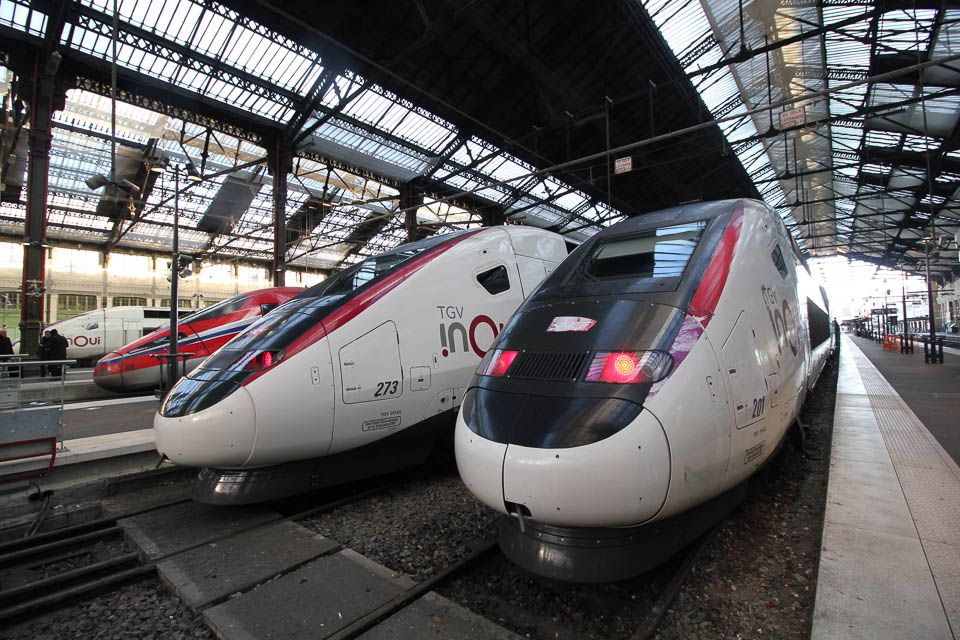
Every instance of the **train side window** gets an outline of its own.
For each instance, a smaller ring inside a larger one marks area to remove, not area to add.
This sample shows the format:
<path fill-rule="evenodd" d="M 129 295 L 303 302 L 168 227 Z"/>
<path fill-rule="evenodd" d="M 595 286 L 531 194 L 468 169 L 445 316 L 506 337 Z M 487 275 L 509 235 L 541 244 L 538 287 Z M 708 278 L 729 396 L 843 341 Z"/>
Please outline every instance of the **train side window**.
<path fill-rule="evenodd" d="M 501 265 L 477 274 L 476 278 L 478 283 L 491 295 L 496 295 L 508 290 L 510 287 L 508 272 L 505 266 Z"/>
<path fill-rule="evenodd" d="M 781 276 L 786 279 L 788 275 L 787 267 L 781 250 L 779 245 L 776 245 L 771 255 L 773 262 Z"/>

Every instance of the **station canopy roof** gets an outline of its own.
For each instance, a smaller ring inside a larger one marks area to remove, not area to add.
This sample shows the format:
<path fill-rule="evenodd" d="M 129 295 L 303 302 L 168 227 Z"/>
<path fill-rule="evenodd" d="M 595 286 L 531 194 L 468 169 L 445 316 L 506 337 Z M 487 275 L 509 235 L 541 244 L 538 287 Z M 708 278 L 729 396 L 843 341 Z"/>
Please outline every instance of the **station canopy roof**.
<path fill-rule="evenodd" d="M 946 240 L 960 230 L 958 124 L 960 10 L 940 3 L 786 2 L 691 0 L 536 1 L 345 3 L 336 7 L 280 0 L 118 0 L 116 43 L 116 179 L 109 185 L 87 184 L 91 176 L 111 176 L 111 67 L 114 39 L 112 0 L 46 1 L 0 0 L 0 92 L 5 97 L 3 202 L 0 206 L 0 234 L 22 235 L 29 112 L 38 51 L 60 51 L 58 93 L 66 99 L 54 117 L 48 204 L 48 235 L 102 247 L 169 249 L 176 200 L 182 248 L 188 253 L 225 258 L 269 259 L 273 250 L 273 182 L 266 160 L 278 147 L 292 150 L 285 183 L 287 264 L 330 270 L 390 248 L 407 238 L 405 211 L 415 209 L 421 235 L 513 220 L 555 230 L 577 243 L 616 220 L 693 200 L 760 196 L 778 211 L 809 255 L 843 254 L 890 266 L 919 269 L 930 251 L 935 274 L 957 269 L 956 248 Z M 149 171 L 167 159 L 203 174 L 196 184 L 181 170 L 179 198 L 174 198 L 175 175 Z M 127 179 L 136 189 L 114 186 Z"/>

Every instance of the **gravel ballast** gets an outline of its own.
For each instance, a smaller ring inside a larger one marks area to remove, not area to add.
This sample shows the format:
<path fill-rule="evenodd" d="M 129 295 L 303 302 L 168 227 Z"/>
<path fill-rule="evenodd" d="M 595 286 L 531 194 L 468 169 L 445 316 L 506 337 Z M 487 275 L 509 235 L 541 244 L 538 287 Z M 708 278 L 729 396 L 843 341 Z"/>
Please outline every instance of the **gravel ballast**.
<path fill-rule="evenodd" d="M 112 592 L 85 599 L 73 605 L 52 609 L 41 617 L 8 624 L 0 631 L 0 640 L 61 640 L 65 639 L 90 640 L 176 640 L 213 639 L 212 635 L 199 618 L 176 598 L 167 594 L 155 578 L 126 585 Z"/>

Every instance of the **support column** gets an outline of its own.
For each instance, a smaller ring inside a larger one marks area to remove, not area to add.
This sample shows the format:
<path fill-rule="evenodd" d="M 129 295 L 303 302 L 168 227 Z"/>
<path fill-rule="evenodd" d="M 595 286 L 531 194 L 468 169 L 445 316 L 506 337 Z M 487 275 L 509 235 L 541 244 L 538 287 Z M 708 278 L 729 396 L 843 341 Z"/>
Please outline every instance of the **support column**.
<path fill-rule="evenodd" d="M 273 143 L 272 148 L 268 153 L 268 169 L 272 175 L 273 199 L 274 240 L 273 263 L 273 285 L 278 287 L 285 286 L 286 222 L 287 174 L 292 172 L 292 161 L 293 155 L 290 149 L 284 145 L 279 135 Z"/>
<path fill-rule="evenodd" d="M 418 224 L 416 214 L 416 208 L 423 204 L 423 188 L 414 181 L 410 181 L 402 185 L 400 189 L 399 202 L 401 210 L 408 209 L 405 213 L 405 219 L 404 223 L 406 231 L 406 241 L 410 243 L 419 239 L 418 232 Z"/>
<path fill-rule="evenodd" d="M 21 352 L 26 353 L 36 353 L 42 326 L 44 312 L 46 241 L 46 209 L 51 141 L 51 118 L 54 111 L 55 77 L 60 60 L 60 54 L 55 52 L 43 60 L 39 54 L 35 57 L 30 109 L 30 130 L 28 140 L 29 147 L 26 204 L 23 245 L 22 305 L 20 327 Z"/>

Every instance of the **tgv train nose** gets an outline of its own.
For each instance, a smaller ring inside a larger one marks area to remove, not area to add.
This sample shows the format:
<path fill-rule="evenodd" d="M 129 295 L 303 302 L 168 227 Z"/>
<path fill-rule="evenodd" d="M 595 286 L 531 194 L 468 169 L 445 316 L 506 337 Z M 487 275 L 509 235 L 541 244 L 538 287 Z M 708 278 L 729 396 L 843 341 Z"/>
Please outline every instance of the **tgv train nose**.
<path fill-rule="evenodd" d="M 176 464 L 187 466 L 219 466 L 228 467 L 242 465 L 252 453 L 256 434 L 256 416 L 254 403 L 248 391 L 242 385 L 211 406 L 195 412 L 168 418 L 156 413 L 154 420 L 154 429 L 157 450 Z M 171 393 L 178 392 L 175 386 Z"/>
<path fill-rule="evenodd" d="M 122 367 L 123 363 L 122 359 L 119 353 L 115 352 L 111 352 L 99 360 L 95 366 L 93 373 L 93 379 L 95 383 L 102 388 L 114 391 L 123 391 Z"/>
<path fill-rule="evenodd" d="M 527 516 L 540 523 L 562 526 L 613 527 L 637 525 L 655 516 L 666 499 L 671 473 L 669 446 L 660 421 L 645 408 L 627 427 L 608 437 L 591 444 L 566 448 L 538 448 L 495 442 L 475 433 L 466 424 L 463 411 L 459 414 L 455 435 L 455 453 L 461 477 L 469 490 L 487 505 L 502 512 L 523 508 Z"/>

